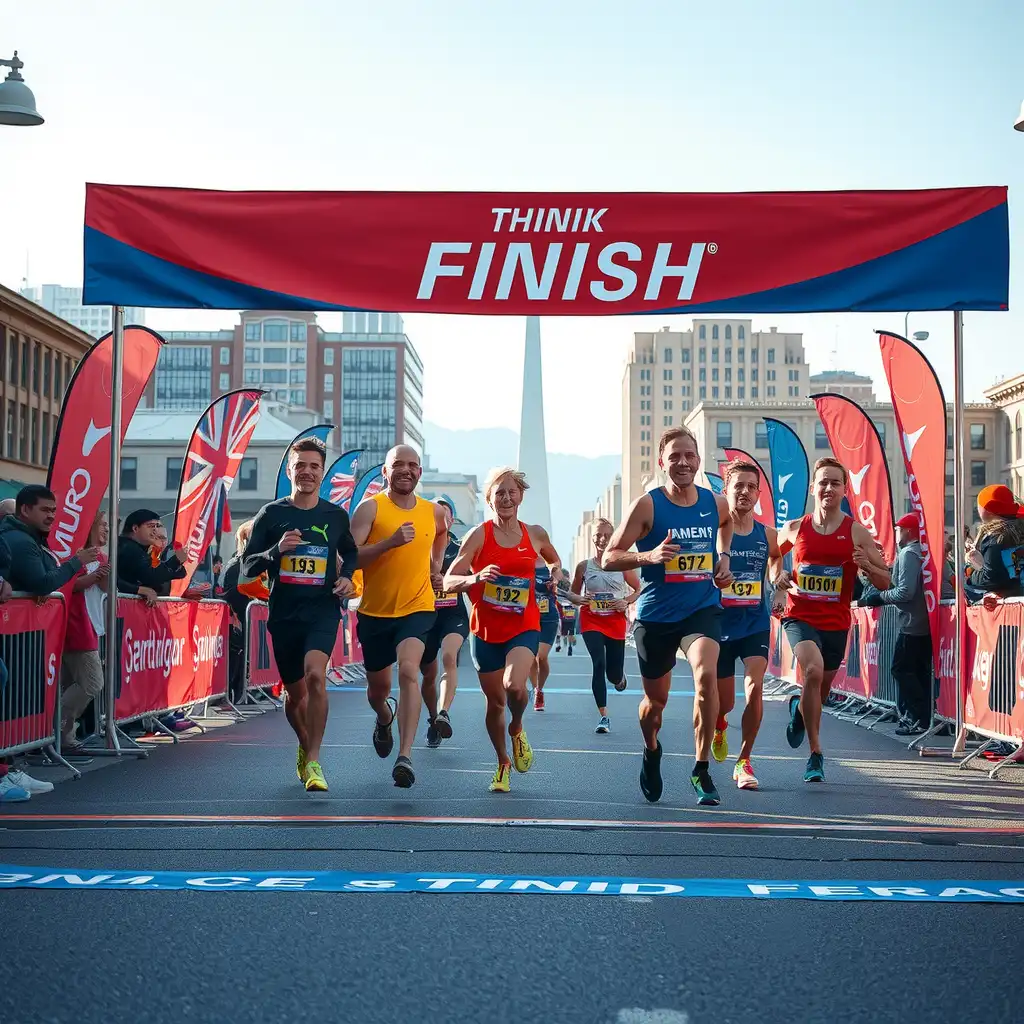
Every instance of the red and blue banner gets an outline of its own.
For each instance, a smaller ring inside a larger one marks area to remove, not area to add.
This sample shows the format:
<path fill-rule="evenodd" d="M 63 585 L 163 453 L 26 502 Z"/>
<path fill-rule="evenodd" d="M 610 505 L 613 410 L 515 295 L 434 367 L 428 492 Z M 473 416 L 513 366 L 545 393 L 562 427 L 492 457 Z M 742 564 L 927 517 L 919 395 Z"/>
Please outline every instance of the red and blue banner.
<path fill-rule="evenodd" d="M 384 490 L 386 483 L 383 474 L 384 464 L 380 464 L 368 471 L 359 481 L 351 497 L 349 505 L 345 506 L 353 512 L 363 500 L 374 496 Z"/>
<path fill-rule="evenodd" d="M 1009 256 L 1007 189 L 1001 186 L 903 191 L 735 193 L 235 192 L 118 185 L 88 184 L 85 204 L 84 302 L 155 307 L 338 310 L 493 314 L 592 315 L 687 312 L 748 313 L 834 311 L 995 310 L 1007 308 Z"/>
<path fill-rule="evenodd" d="M 324 475 L 320 493 L 321 498 L 346 509 L 354 491 L 359 471 L 359 459 L 363 449 L 354 449 L 345 452 L 334 461 Z"/>

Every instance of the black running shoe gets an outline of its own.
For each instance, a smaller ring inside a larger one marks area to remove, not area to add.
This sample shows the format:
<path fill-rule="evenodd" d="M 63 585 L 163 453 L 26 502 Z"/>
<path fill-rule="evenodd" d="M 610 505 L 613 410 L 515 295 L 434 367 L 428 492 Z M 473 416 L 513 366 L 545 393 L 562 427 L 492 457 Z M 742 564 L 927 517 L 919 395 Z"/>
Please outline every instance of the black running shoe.
<path fill-rule="evenodd" d="M 720 804 L 720 797 L 707 768 L 700 770 L 691 776 L 691 783 L 697 796 L 698 806 L 716 806 Z"/>
<path fill-rule="evenodd" d="M 797 695 L 792 695 L 789 701 L 790 720 L 787 726 L 786 734 L 789 745 L 795 749 L 800 747 L 805 737 L 805 727 L 799 705 L 801 698 Z"/>
<path fill-rule="evenodd" d="M 434 721 L 434 726 L 438 734 L 441 739 L 447 739 L 451 738 L 453 731 L 448 711 L 442 709 L 436 717 Z"/>
<path fill-rule="evenodd" d="M 663 783 L 661 772 L 662 747 L 659 740 L 656 750 L 652 751 L 645 747 L 643 754 L 642 765 L 640 773 L 640 788 L 646 800 L 653 803 L 660 799 L 663 791 Z"/>
<path fill-rule="evenodd" d="M 430 748 L 438 748 L 441 744 L 441 739 L 436 724 L 436 720 L 432 719 L 428 721 L 428 728 L 426 734 L 426 745 Z"/>
<path fill-rule="evenodd" d="M 393 768 L 392 775 L 395 787 L 404 788 L 411 788 L 415 781 L 415 776 L 413 770 L 411 759 L 400 755 L 397 759 Z"/>
<path fill-rule="evenodd" d="M 372 740 L 375 751 L 380 758 L 387 758 L 392 752 L 394 743 L 393 728 L 397 711 L 397 704 L 393 698 L 386 698 L 392 712 L 391 719 L 387 726 L 381 726 L 379 721 L 375 721 Z"/>

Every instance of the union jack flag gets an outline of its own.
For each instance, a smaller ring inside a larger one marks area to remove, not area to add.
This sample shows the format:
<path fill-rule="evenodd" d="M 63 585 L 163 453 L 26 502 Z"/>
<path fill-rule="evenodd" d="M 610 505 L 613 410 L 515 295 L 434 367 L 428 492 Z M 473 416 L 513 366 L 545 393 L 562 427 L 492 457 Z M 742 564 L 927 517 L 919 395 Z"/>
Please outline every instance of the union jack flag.
<path fill-rule="evenodd" d="M 228 393 L 211 404 L 196 425 L 183 464 L 173 535 L 174 542 L 183 546 L 187 553 L 186 567 L 188 574 L 184 579 L 173 581 L 172 596 L 178 596 L 187 589 L 188 581 L 210 544 L 216 525 L 216 508 L 221 494 L 227 496 L 260 416 L 260 400 L 264 391 L 242 390 Z"/>
<path fill-rule="evenodd" d="M 359 472 L 361 450 L 349 450 L 338 457 L 328 469 L 321 490 L 321 497 L 340 507 L 347 509 Z"/>

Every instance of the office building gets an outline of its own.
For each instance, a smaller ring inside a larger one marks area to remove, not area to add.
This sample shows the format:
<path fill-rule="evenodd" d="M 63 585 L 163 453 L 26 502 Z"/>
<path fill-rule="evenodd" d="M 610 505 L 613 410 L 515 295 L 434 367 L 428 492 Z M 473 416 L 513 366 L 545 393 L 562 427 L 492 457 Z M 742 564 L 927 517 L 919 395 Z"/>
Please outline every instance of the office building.
<path fill-rule="evenodd" d="M 468 528 L 481 522 L 483 518 L 477 475 L 439 471 L 429 467 L 424 468 L 419 487 L 420 496 L 428 500 L 436 500 L 444 496 L 448 497 L 454 503 L 456 519 L 464 525 L 456 525 L 453 531 L 457 537 L 462 537 Z"/>
<path fill-rule="evenodd" d="M 995 458 L 999 477 L 988 482 L 1005 482 L 1019 499 L 1024 499 L 1024 374 L 1020 374 L 999 381 L 984 392 L 986 399 L 1001 410 L 1002 426 L 1002 439 Z M 973 459 L 974 434 L 970 435 L 971 458 Z"/>
<path fill-rule="evenodd" d="M 82 288 L 47 284 L 41 286 L 25 287 L 20 291 L 23 296 L 95 338 L 100 338 L 112 329 L 112 306 L 82 305 Z M 145 325 L 145 310 L 137 307 L 125 307 L 125 324 Z"/>
<path fill-rule="evenodd" d="M 566 568 L 570 574 L 578 563 L 594 555 L 593 541 L 594 523 L 601 518 L 607 519 L 616 527 L 621 521 L 623 513 L 621 477 L 617 475 L 595 503 L 593 509 L 584 511 L 572 543 L 571 561 Z"/>

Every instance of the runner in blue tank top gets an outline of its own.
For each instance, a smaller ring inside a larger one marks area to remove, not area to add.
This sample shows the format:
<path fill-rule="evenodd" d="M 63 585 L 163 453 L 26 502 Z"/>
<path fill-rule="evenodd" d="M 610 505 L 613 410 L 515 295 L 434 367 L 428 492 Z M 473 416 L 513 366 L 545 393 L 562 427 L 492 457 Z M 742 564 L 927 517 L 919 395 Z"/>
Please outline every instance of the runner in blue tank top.
<path fill-rule="evenodd" d="M 746 703 L 742 719 L 742 744 L 732 778 L 740 789 L 757 789 L 758 783 L 749 760 L 763 714 L 762 687 L 767 662 L 770 639 L 770 615 L 765 586 L 766 571 L 770 561 L 775 572 L 782 568 L 776 530 L 754 520 L 754 511 L 760 491 L 760 470 L 755 464 L 736 459 L 724 470 L 724 485 L 733 523 L 731 568 L 734 580 L 721 591 L 723 613 L 718 668 L 719 709 L 711 752 L 719 763 L 728 757 L 727 715 L 735 706 L 735 668 L 737 659 L 743 662 Z"/>
<path fill-rule="evenodd" d="M 658 466 L 667 475 L 667 485 L 650 490 L 633 503 L 624 522 L 617 528 L 600 561 L 603 569 L 622 571 L 639 568 L 645 585 L 637 604 L 637 620 L 634 633 L 645 696 L 640 706 L 640 720 L 645 746 L 639 784 L 646 799 L 654 803 L 662 796 L 661 745 L 658 738 L 678 650 L 682 650 L 692 670 L 695 688 L 694 715 L 696 759 L 690 778 L 700 805 L 718 805 L 720 799 L 709 772 L 709 760 L 718 707 L 717 666 L 719 651 L 721 604 L 719 588 L 732 583 L 730 564 L 733 527 L 726 499 L 694 484 L 701 462 L 694 434 L 683 426 L 665 430 L 659 441 Z"/>

